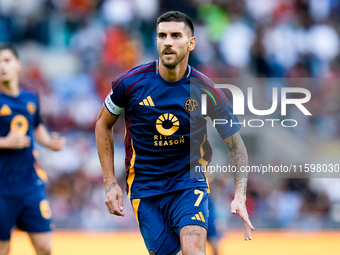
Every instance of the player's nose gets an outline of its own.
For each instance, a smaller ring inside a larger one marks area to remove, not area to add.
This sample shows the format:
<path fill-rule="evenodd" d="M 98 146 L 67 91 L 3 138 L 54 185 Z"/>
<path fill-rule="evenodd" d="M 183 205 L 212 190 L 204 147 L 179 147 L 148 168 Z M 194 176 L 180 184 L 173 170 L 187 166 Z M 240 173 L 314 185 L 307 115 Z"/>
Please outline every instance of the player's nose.
<path fill-rule="evenodd" d="M 164 41 L 164 46 L 172 46 L 173 44 L 173 40 L 171 38 L 167 37 Z"/>

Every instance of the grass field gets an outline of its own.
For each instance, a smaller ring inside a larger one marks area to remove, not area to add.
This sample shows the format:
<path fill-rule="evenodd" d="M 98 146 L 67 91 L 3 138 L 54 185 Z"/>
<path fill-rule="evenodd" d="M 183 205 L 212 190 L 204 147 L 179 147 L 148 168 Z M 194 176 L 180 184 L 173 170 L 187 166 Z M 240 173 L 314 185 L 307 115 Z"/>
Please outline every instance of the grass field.
<path fill-rule="evenodd" d="M 340 254 L 340 231 L 326 232 L 293 232 L 265 231 L 257 230 L 253 235 L 253 241 L 244 241 L 242 232 L 237 231 L 233 231 L 223 237 L 219 244 L 219 248 L 220 254 L 235 254 L 240 255 L 244 254 L 259 255 L 284 255 L 288 254 L 293 255 L 309 255 Z M 91 233 L 71 231 L 56 231 L 53 240 L 53 255 L 91 255 L 95 254 L 144 255 L 148 254 L 144 245 L 142 238 L 138 232 L 125 232 L 105 233 L 101 232 Z M 22 232 L 14 232 L 11 245 L 11 251 L 10 255 L 33 255 L 35 254 L 26 234 Z M 209 245 L 207 248 L 207 255 L 211 254 Z"/>

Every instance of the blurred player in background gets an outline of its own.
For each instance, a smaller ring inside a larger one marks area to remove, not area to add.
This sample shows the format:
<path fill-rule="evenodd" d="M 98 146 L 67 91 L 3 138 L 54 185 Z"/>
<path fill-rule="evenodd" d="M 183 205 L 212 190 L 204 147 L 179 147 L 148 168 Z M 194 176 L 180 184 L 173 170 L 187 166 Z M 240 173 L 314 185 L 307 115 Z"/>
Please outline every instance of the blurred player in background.
<path fill-rule="evenodd" d="M 96 129 L 97 146 L 103 173 L 103 177 L 106 194 L 105 202 L 110 213 L 124 217 L 122 191 L 116 181 L 114 170 L 112 128 L 121 113 L 125 108 L 125 119 L 126 131 L 125 138 L 127 181 L 127 191 L 149 254 L 205 254 L 209 212 L 208 207 L 209 188 L 204 173 L 196 171 L 195 178 L 191 178 L 190 171 L 197 166 L 206 167 L 211 155 L 211 148 L 206 138 L 206 121 L 202 115 L 199 103 L 202 94 L 214 94 L 219 102 L 213 107 L 209 107 L 208 114 L 212 118 L 220 118 L 237 121 L 233 115 L 227 99 L 221 91 L 215 89 L 212 82 L 204 75 L 188 65 L 189 54 L 195 47 L 194 27 L 191 19 L 183 13 L 172 11 L 162 15 L 157 21 L 157 41 L 159 60 L 138 66 L 122 74 L 113 82 L 111 92 L 107 97 L 97 120 Z M 230 163 L 237 167 L 247 164 L 247 152 L 239 133 L 240 126 L 233 126 L 232 128 L 222 127 L 217 129 L 230 151 Z M 231 205 L 231 211 L 240 215 L 245 223 L 245 240 L 251 239 L 252 226 L 248 216 L 245 204 L 246 197 L 247 175 L 240 173 L 235 174 L 235 197 Z M 193 84 L 189 83 L 193 79 L 197 81 Z"/>
<path fill-rule="evenodd" d="M 22 230 L 28 232 L 33 245 L 38 255 L 44 255 L 51 254 L 51 211 L 45 191 L 44 176 L 41 171 L 37 166 L 33 153 L 34 144 L 33 139 L 33 135 L 40 144 L 52 150 L 57 151 L 61 150 L 66 142 L 65 138 L 59 137 L 54 133 L 51 137 L 42 123 L 39 112 L 39 103 L 37 95 L 28 91 L 21 91 L 19 87 L 19 77 L 21 69 L 21 64 L 19 60 L 17 50 L 12 44 L 2 43 L 0 46 L 0 255 L 5 255 L 9 253 L 10 245 L 10 238 L 12 229 L 15 225 Z"/>

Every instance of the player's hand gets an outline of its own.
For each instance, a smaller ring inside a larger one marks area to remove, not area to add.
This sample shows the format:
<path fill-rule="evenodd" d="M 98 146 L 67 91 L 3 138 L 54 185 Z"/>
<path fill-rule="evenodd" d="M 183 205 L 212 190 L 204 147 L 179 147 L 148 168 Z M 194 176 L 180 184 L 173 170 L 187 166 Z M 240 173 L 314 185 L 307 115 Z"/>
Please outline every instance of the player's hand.
<path fill-rule="evenodd" d="M 51 150 L 56 151 L 62 150 L 66 142 L 66 138 L 64 137 L 59 137 L 58 133 L 53 132 L 51 138 L 50 142 L 49 147 Z"/>
<path fill-rule="evenodd" d="M 233 201 L 231 203 L 231 213 L 234 214 L 238 213 L 244 222 L 245 225 L 244 238 L 246 241 L 252 239 L 251 235 L 251 231 L 255 229 L 254 228 L 252 225 L 248 215 L 245 203 L 245 197 L 241 195 L 242 196 L 235 197 Z"/>
<path fill-rule="evenodd" d="M 6 147 L 9 149 L 20 149 L 29 147 L 31 143 L 31 138 L 28 136 L 24 134 L 21 134 L 14 130 L 11 130 L 6 137 Z"/>
<path fill-rule="evenodd" d="M 125 216 L 125 214 L 123 211 L 123 194 L 121 189 L 117 183 L 115 182 L 111 184 L 106 186 L 105 189 L 105 203 L 110 213 L 119 216 Z"/>

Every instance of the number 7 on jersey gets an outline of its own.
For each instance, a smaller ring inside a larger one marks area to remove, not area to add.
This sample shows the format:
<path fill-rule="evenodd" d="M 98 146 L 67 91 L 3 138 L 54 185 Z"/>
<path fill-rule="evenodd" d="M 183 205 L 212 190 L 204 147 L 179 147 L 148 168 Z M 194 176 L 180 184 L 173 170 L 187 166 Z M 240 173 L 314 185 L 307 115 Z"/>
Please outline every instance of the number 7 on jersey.
<path fill-rule="evenodd" d="M 194 191 L 195 195 L 199 195 L 194 205 L 196 207 L 198 207 L 202 200 L 204 193 L 203 191 L 196 189 Z"/>

